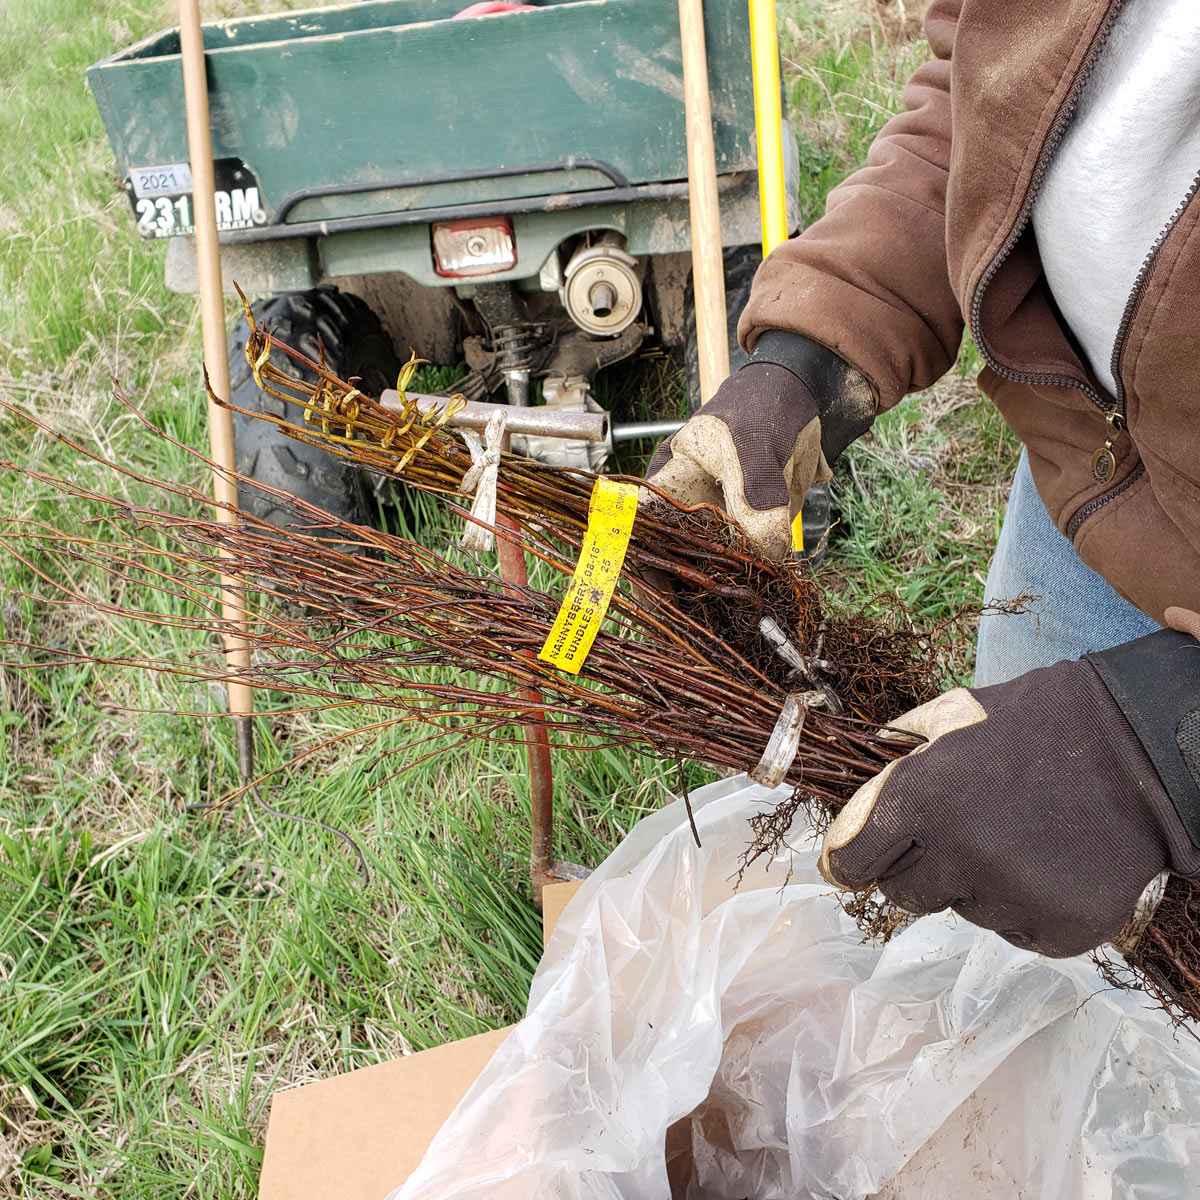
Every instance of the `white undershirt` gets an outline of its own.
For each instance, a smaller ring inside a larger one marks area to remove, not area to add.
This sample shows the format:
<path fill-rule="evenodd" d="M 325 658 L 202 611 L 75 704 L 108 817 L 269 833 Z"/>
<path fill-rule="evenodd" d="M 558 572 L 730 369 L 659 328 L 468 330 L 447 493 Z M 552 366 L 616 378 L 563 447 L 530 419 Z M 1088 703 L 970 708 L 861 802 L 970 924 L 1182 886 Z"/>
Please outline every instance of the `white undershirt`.
<path fill-rule="evenodd" d="M 1200 0 L 1127 0 L 1097 61 L 1036 198 L 1031 218 L 1051 291 L 1101 383 L 1116 393 L 1111 361 L 1121 319 L 1145 259 L 1200 175 Z"/>

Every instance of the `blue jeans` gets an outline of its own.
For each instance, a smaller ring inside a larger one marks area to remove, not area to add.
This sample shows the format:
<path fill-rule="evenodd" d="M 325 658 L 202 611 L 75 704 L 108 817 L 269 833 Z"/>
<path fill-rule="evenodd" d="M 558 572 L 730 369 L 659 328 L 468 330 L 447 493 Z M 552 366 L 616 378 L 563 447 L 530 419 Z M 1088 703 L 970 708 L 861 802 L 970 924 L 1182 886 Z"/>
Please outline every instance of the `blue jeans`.
<path fill-rule="evenodd" d="M 1120 597 L 1098 574 L 1085 565 L 1048 515 L 1035 486 L 1024 450 L 1018 465 L 997 547 L 990 567 L 984 595 L 985 601 L 1010 599 L 1027 592 L 1040 597 L 1024 615 L 984 614 L 979 625 L 975 686 L 984 686 L 1009 680 L 1032 669 L 1107 648 L 1155 632 L 1161 626 Z"/>

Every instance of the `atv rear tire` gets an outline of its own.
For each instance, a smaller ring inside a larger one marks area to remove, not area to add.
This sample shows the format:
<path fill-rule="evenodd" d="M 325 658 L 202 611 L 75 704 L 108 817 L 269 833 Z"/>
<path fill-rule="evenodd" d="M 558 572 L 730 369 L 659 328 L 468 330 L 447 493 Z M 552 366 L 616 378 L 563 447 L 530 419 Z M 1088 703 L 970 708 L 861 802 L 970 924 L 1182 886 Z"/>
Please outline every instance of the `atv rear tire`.
<path fill-rule="evenodd" d="M 389 337 L 370 308 L 358 298 L 328 285 L 310 291 L 277 296 L 252 305 L 255 322 L 315 361 L 323 346 L 327 367 L 341 379 L 359 378 L 362 392 L 375 397 L 394 384 L 400 365 Z M 329 452 L 289 437 L 274 424 L 233 413 L 238 473 L 286 492 L 350 523 L 373 523 L 372 491 L 361 472 Z M 303 411 L 259 390 L 244 354 L 250 327 L 242 317 L 230 337 L 231 401 L 240 408 L 269 413 L 303 427 Z M 283 528 L 303 522 L 284 503 L 257 489 L 243 485 L 239 492 L 240 505 L 248 512 Z M 295 377 L 314 380 L 313 374 L 280 352 L 271 361 Z"/>

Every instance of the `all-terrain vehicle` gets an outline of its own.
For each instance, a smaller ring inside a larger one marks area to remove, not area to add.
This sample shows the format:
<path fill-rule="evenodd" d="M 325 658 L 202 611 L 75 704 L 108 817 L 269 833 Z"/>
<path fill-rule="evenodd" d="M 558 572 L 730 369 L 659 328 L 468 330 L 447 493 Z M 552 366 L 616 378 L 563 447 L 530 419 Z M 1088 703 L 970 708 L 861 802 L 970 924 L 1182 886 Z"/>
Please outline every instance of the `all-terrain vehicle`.
<path fill-rule="evenodd" d="M 469 397 L 593 410 L 596 373 L 653 346 L 684 353 L 693 411 L 700 399 L 691 298 L 687 168 L 680 39 L 676 0 L 553 0 L 496 14 L 456 19 L 464 0 L 373 0 L 333 7 L 213 22 L 204 27 L 225 284 L 262 296 L 255 315 L 314 357 L 319 336 L 332 369 L 376 394 L 396 380 L 400 354 L 469 367 L 453 388 Z M 142 238 L 167 240 L 166 282 L 174 291 L 197 291 L 178 30 L 165 30 L 93 66 L 88 74 Z M 761 239 L 747 8 L 744 0 L 708 0 L 705 21 L 731 331 L 748 294 Z M 284 436 L 269 424 L 242 418 L 235 429 L 241 471 L 357 521 L 366 515 L 367 484 L 335 459 Z M 599 470 L 611 446 L 528 437 L 513 447 L 548 461 Z M 243 360 L 244 322 L 232 334 L 233 401 L 244 408 L 284 408 L 258 391 Z M 673 424 L 613 428 L 613 437 L 663 435 Z M 784 139 L 794 206 L 797 155 L 790 131 Z"/>

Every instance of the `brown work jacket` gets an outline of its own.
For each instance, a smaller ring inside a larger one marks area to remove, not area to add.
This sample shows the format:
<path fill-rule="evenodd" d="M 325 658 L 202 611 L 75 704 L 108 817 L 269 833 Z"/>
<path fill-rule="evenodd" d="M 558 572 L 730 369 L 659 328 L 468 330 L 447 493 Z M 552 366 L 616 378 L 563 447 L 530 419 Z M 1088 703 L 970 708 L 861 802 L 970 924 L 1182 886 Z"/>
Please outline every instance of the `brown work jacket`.
<path fill-rule="evenodd" d="M 888 122 L 870 149 L 868 164 L 830 193 L 826 216 L 773 253 L 759 271 L 739 332 L 748 349 L 767 328 L 791 330 L 823 343 L 867 376 L 882 411 L 910 392 L 928 387 L 953 365 L 965 321 L 986 360 L 978 382 L 1028 449 L 1032 473 L 1049 513 L 1083 559 L 1138 608 L 1160 621 L 1170 604 L 1200 611 L 1200 205 L 1191 194 L 1155 244 L 1127 304 L 1113 360 L 1119 395 L 1109 393 L 1086 365 L 1057 311 L 1039 262 L 1030 216 L 1038 186 L 1121 4 L 1115 0 L 933 0 L 925 24 L 934 58 L 916 72 L 904 90 L 905 111 Z M 1111 437 L 1115 460 L 1096 454 Z"/>

